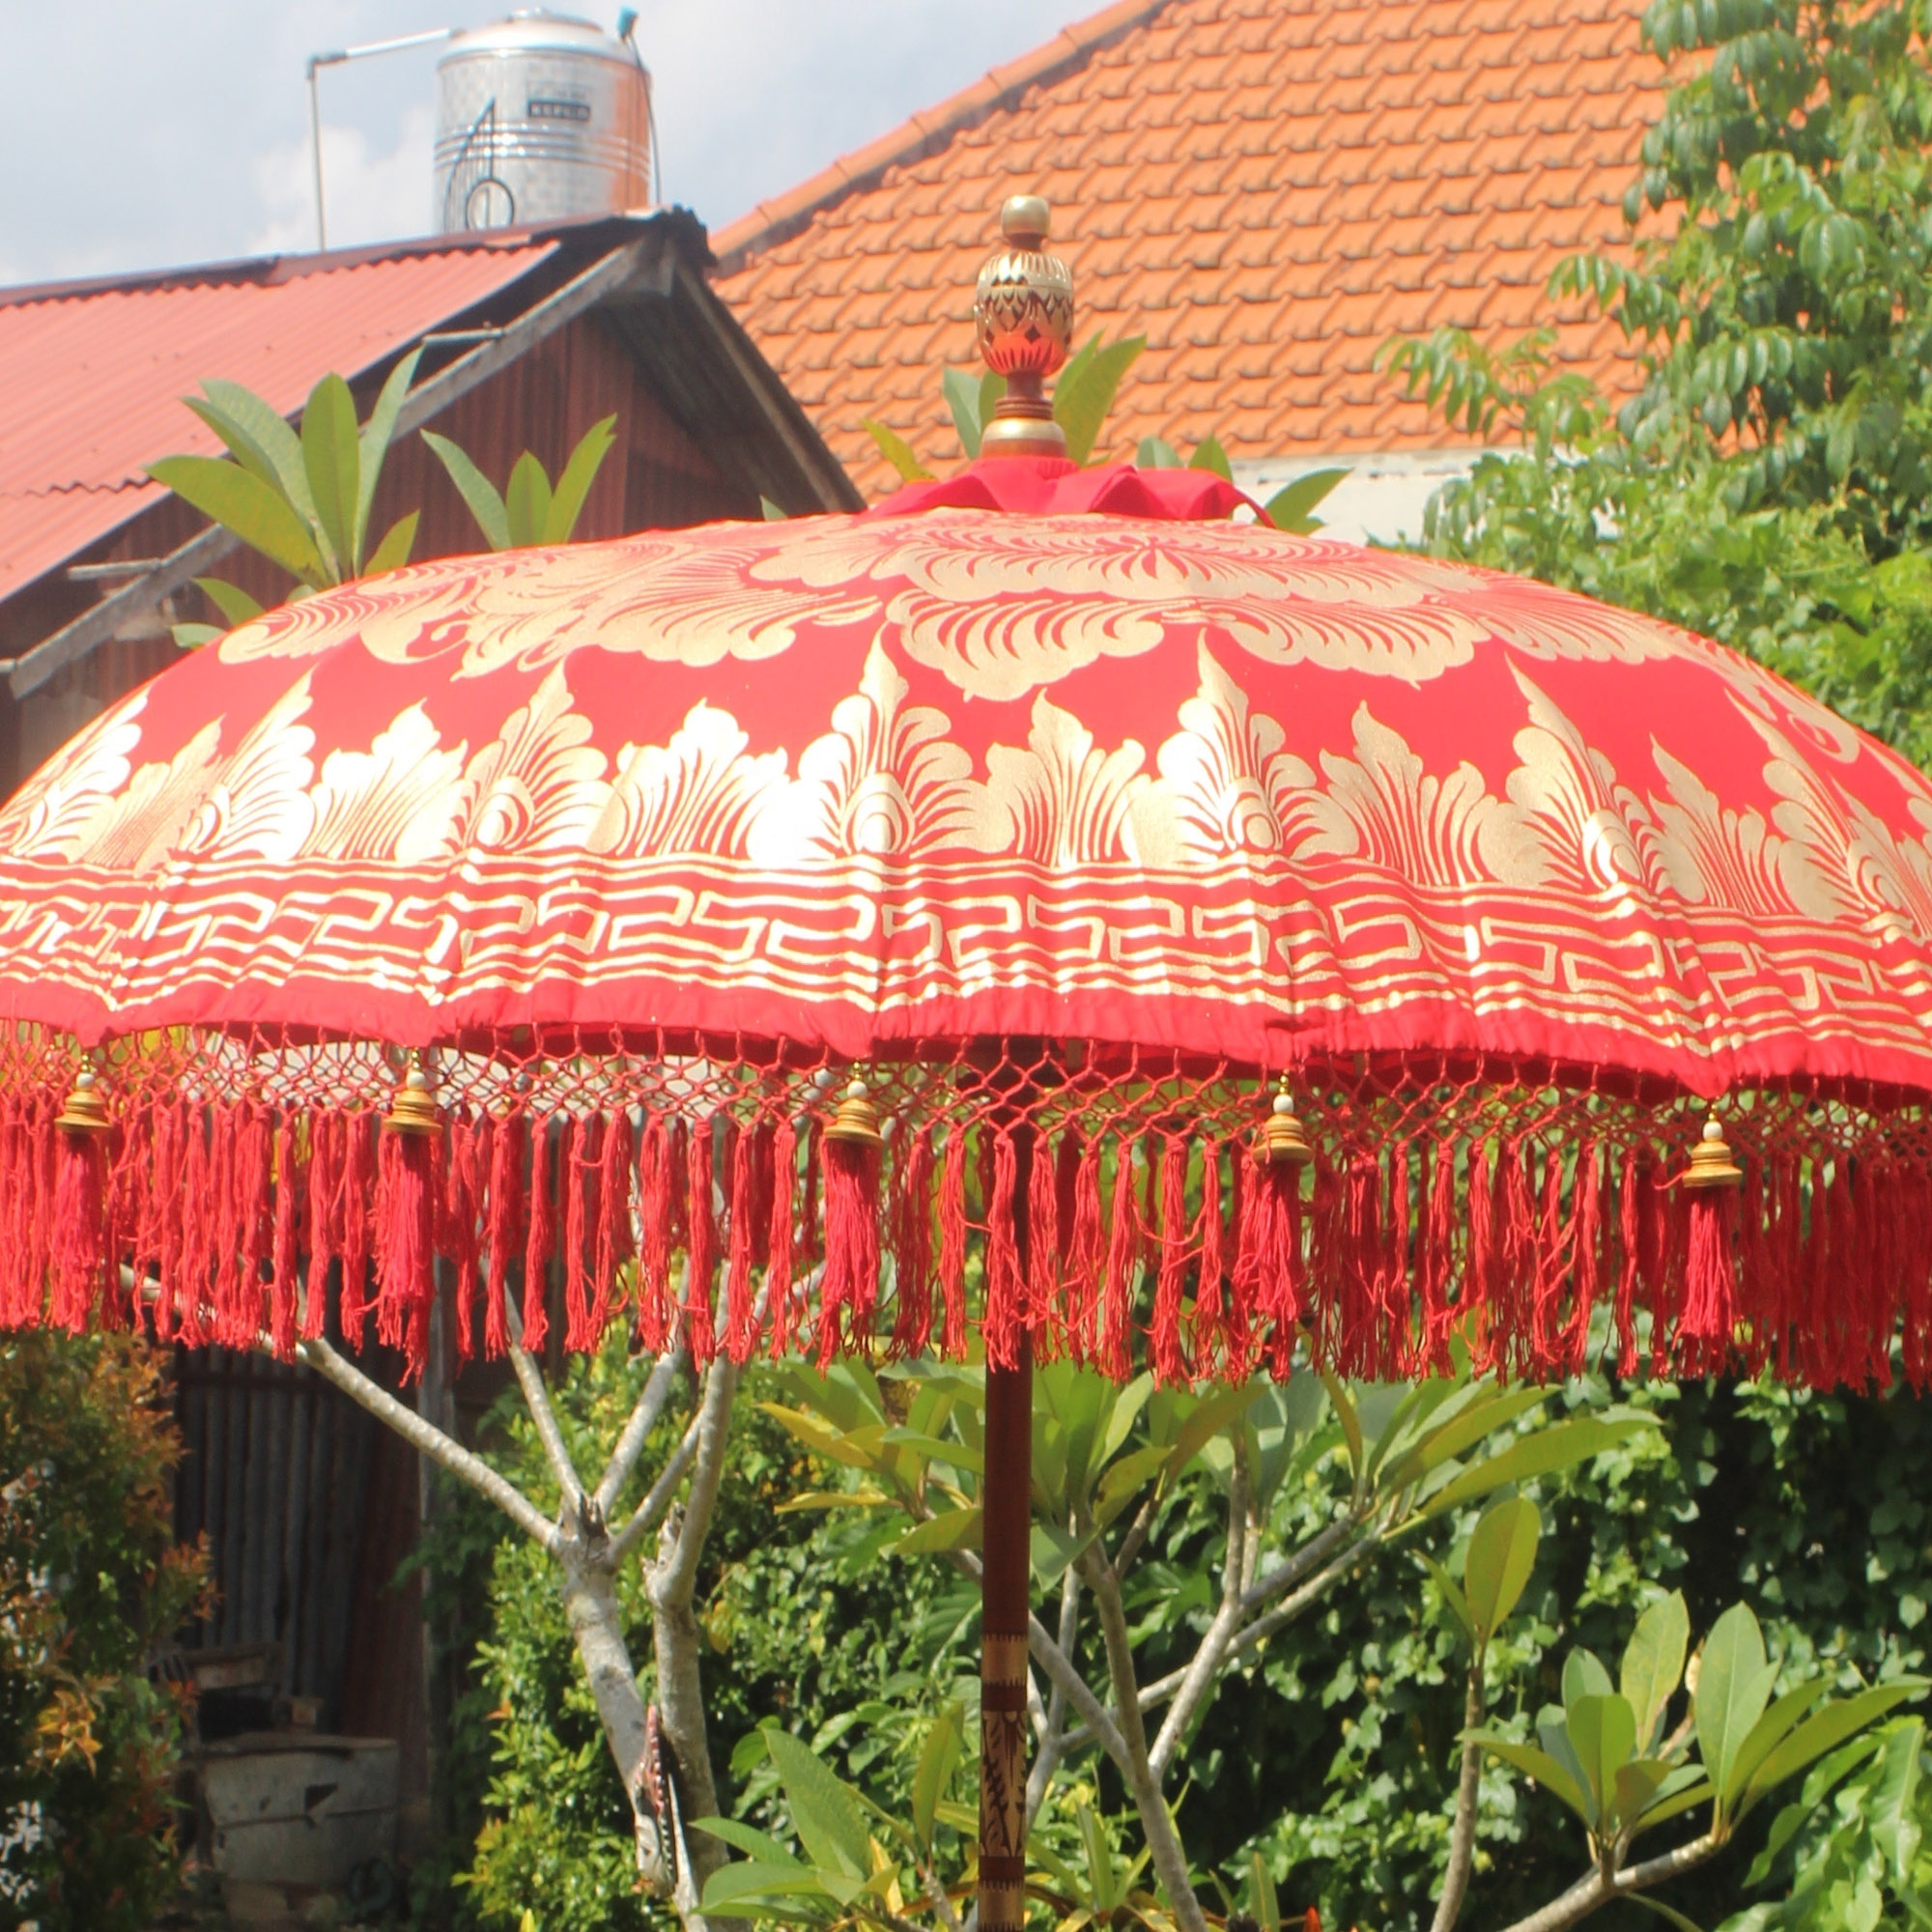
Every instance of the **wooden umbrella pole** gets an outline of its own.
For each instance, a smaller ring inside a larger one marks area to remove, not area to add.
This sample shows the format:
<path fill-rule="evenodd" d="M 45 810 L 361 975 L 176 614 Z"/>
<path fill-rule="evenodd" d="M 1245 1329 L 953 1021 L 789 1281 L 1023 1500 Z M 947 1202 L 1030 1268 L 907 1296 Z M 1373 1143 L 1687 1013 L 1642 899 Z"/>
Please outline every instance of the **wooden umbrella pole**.
<path fill-rule="evenodd" d="M 1023 1330 L 1015 1366 L 987 1368 L 982 1504 L 983 1520 L 980 1802 L 978 1889 L 980 1932 L 1017 1932 L 1023 1926 L 1028 1739 L 1028 1634 L 1031 1607 L 1031 1438 L 1033 1365 L 1030 1339 Z M 1020 1158 L 1015 1192 L 1016 1245 L 1024 1280 L 1030 1243 L 1025 1212 L 1033 1149 L 1030 1131 L 1015 1134 Z"/>
<path fill-rule="evenodd" d="M 983 1528 L 981 1716 L 979 1894 L 980 1932 L 1017 1932 L 1024 1920 L 1025 1826 L 1028 1730 L 1027 1665 L 1030 1591 L 1032 1356 L 1030 1343 L 1022 1337 L 1018 1366 L 987 1370 Z"/>

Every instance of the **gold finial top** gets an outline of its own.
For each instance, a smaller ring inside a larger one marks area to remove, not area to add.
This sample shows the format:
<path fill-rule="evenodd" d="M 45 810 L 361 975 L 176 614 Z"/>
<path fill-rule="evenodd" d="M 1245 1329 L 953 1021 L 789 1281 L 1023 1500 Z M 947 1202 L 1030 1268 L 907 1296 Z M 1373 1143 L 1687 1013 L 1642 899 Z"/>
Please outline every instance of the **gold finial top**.
<path fill-rule="evenodd" d="M 1005 378 L 1008 385 L 982 434 L 982 455 L 1065 456 L 1065 439 L 1042 392 L 1043 380 L 1064 366 L 1070 350 L 1074 319 L 1072 276 L 1064 261 L 1043 250 L 1051 220 L 1047 202 L 1037 194 L 1009 196 L 1000 214 L 1006 245 L 994 253 L 980 270 L 974 317 L 980 355 L 989 370 Z"/>
<path fill-rule="evenodd" d="M 1681 1179 L 1685 1187 L 1695 1190 L 1736 1187 L 1743 1181 L 1743 1173 L 1735 1161 L 1721 1125 L 1714 1117 L 1706 1120 L 1699 1141 L 1691 1150 L 1689 1168 Z"/>

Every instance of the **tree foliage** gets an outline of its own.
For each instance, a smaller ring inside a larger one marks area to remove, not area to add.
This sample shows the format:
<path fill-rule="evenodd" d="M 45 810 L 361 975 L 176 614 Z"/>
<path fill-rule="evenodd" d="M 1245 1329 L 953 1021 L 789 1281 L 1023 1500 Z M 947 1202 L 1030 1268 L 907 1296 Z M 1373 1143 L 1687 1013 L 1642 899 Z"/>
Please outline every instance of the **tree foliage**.
<path fill-rule="evenodd" d="M 183 1716 L 175 1693 L 152 1673 L 158 1652 L 202 1590 L 202 1551 L 175 1547 L 166 1480 L 181 1452 L 151 1354 L 123 1337 L 71 1338 L 31 1331 L 0 1341 L 0 1926 L 35 1922 L 45 1932 L 139 1932 L 173 1880 L 176 1846 L 172 1784 L 179 1761 Z"/>

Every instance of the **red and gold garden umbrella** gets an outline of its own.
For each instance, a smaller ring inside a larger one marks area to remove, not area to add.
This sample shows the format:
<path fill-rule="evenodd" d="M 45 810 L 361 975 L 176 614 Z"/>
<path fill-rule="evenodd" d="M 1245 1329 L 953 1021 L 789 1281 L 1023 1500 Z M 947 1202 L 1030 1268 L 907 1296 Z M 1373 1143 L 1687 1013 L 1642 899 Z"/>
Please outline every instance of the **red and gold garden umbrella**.
<path fill-rule="evenodd" d="M 988 1363 L 983 1927 L 1019 1922 L 1029 1361 L 1043 1352 L 1179 1379 L 1286 1370 L 1298 1339 L 1326 1367 L 1382 1378 L 1424 1371 L 1463 1333 L 1485 1365 L 1534 1376 L 1577 1368 L 1600 1309 L 1625 1369 L 1772 1368 L 1813 1383 L 1924 1377 L 1932 1360 L 1932 785 L 1900 758 L 1756 665 L 1708 641 L 1534 582 L 1276 531 L 1208 474 L 1077 469 L 1052 454 L 1038 380 L 1065 356 L 1071 294 L 1028 211 L 981 284 L 981 337 L 1012 384 L 987 458 L 867 512 L 433 563 L 322 594 L 249 622 L 116 704 L 36 775 L 0 815 L 0 1317 L 10 1325 L 136 1321 L 184 1344 L 369 1332 L 419 1355 L 442 1260 L 463 1348 L 501 1351 L 517 1279 L 532 1344 L 558 1265 L 574 1350 L 624 1321 L 652 1350 L 965 1352 L 977 1329 Z"/>

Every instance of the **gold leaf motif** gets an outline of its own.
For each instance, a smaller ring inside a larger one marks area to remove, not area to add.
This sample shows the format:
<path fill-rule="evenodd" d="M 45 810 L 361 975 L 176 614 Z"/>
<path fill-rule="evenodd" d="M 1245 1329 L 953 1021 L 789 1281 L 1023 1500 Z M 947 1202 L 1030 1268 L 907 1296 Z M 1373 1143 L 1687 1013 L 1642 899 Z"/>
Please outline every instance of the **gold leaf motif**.
<path fill-rule="evenodd" d="M 316 819 L 310 788 L 315 733 L 305 720 L 311 704 L 310 676 L 305 672 L 275 700 L 227 755 L 220 757 L 198 778 L 198 803 L 178 837 L 162 844 L 168 829 L 158 823 L 144 862 L 149 869 L 179 854 L 258 859 L 287 864 L 304 849 Z"/>
<path fill-rule="evenodd" d="M 589 844 L 611 801 L 611 786 L 606 781 L 607 758 L 590 744 L 590 722 L 577 712 L 561 667 L 547 674 L 527 704 L 513 710 L 497 737 L 479 749 L 465 770 L 459 804 L 447 836 L 446 852 L 565 850 Z"/>
<path fill-rule="evenodd" d="M 141 718 L 147 704 L 149 692 L 139 689 L 127 699 L 105 712 L 58 751 L 31 776 L 0 812 L 0 850 L 18 856 L 72 862 L 86 855 L 104 817 L 112 812 L 133 774 L 133 760 L 142 741 Z"/>
<path fill-rule="evenodd" d="M 596 852 L 640 858 L 691 855 L 743 856 L 752 829 L 772 797 L 784 786 L 786 758 L 783 751 L 747 756 L 748 736 L 728 711 L 701 702 L 692 708 L 666 747 L 626 744 L 620 752 L 609 802 L 589 843 Z"/>
<path fill-rule="evenodd" d="M 868 651 L 858 694 L 841 700 L 832 711 L 832 731 L 811 742 L 800 755 L 798 779 L 764 801 L 749 845 L 753 856 L 776 864 L 806 864 L 859 856 L 898 857 L 949 847 L 983 852 L 1002 850 L 1011 832 L 1008 813 L 986 787 L 973 782 L 971 758 L 950 739 L 951 720 L 935 707 L 905 705 L 909 688 L 876 640 Z"/>
<path fill-rule="evenodd" d="M 1161 744 L 1156 760 L 1162 782 L 1172 796 L 1177 824 L 1189 856 L 1214 860 L 1240 853 L 1263 854 L 1280 850 L 1284 835 L 1272 803 L 1277 793 L 1293 794 L 1313 787 L 1316 775 L 1302 759 L 1283 750 L 1286 733 L 1275 719 L 1251 712 L 1246 695 L 1202 641 L 1197 653 L 1201 683 L 1196 696 L 1180 704 L 1179 720 L 1183 728 Z"/>
<path fill-rule="evenodd" d="M 468 749 L 466 743 L 443 749 L 438 729 L 419 703 L 409 706 L 376 738 L 367 753 L 339 748 L 327 755 L 311 794 L 315 827 L 303 846 L 303 856 L 342 859 L 387 859 L 406 866 L 425 863 L 448 852 L 463 797 L 460 783 Z"/>
<path fill-rule="evenodd" d="M 993 745 L 986 753 L 987 790 L 1009 816 L 1012 833 L 998 849 L 1055 867 L 1125 861 L 1149 867 L 1178 867 L 1185 849 L 1172 799 L 1144 774 L 1145 748 L 1130 738 L 1110 753 L 1097 748 L 1090 730 L 1041 694 L 1035 698 L 1027 748 Z"/>

